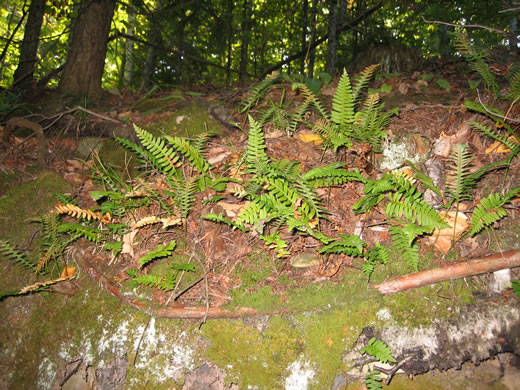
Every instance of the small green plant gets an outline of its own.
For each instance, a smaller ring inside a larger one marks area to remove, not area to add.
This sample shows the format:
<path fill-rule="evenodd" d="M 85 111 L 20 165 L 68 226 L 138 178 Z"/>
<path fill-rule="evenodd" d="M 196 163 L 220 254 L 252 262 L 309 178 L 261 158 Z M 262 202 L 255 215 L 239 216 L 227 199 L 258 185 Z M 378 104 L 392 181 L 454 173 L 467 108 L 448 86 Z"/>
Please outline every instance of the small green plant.
<path fill-rule="evenodd" d="M 362 92 L 375 71 L 377 65 L 372 65 L 364 70 L 353 85 L 346 71 L 342 74 L 333 98 L 332 110 L 330 115 L 326 113 L 314 126 L 313 130 L 324 137 L 326 147 L 331 147 L 336 151 L 340 148 L 351 148 L 354 141 L 370 144 L 374 152 L 380 152 L 386 133 L 385 129 L 392 115 L 396 114 L 397 110 L 383 112 L 384 104 L 380 103 L 379 94 L 369 94 L 362 106 L 358 107 L 362 96 Z"/>
<path fill-rule="evenodd" d="M 393 358 L 391 350 L 384 342 L 373 337 L 369 341 L 367 345 L 361 349 L 360 354 L 365 354 L 366 353 L 376 358 L 379 362 L 384 363 L 391 362 L 395 363 L 397 361 Z M 381 386 L 382 378 L 378 375 L 381 373 L 379 370 L 371 369 L 365 378 L 365 384 L 369 390 L 381 389 L 383 387 Z"/>
<path fill-rule="evenodd" d="M 511 283 L 512 283 L 512 287 L 513 291 L 517 297 L 520 297 L 520 280 L 512 280 Z"/>

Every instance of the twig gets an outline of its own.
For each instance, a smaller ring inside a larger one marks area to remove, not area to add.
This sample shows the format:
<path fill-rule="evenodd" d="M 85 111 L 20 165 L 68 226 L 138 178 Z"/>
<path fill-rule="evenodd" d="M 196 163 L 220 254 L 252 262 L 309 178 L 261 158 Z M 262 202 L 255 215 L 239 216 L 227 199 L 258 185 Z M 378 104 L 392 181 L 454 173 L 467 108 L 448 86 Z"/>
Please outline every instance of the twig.
<path fill-rule="evenodd" d="M 407 361 L 411 359 L 411 355 L 398 363 L 396 365 L 389 369 L 383 367 L 375 366 L 373 368 L 382 372 L 387 375 L 385 382 L 386 385 L 389 385 L 391 380 L 396 373 L 397 373 L 401 366 L 403 366 Z"/>
<path fill-rule="evenodd" d="M 136 362 L 141 344 L 145 334 L 148 328 L 152 318 L 151 315 L 148 319 L 148 321 L 142 333 L 137 346 L 134 357 L 133 362 L 133 367 L 135 367 Z"/>
<path fill-rule="evenodd" d="M 173 298 L 174 302 L 176 300 L 186 292 L 199 283 L 207 276 L 207 273 L 204 274 L 204 275 L 192 283 L 177 294 Z"/>
<path fill-rule="evenodd" d="M 490 111 L 485 105 L 482 101 L 480 95 L 479 91 L 477 88 L 477 92 L 479 103 L 481 104 L 485 111 L 492 115 L 505 120 L 510 121 L 514 123 L 520 123 L 520 119 L 515 119 L 505 116 L 499 114 L 495 112 Z"/>
<path fill-rule="evenodd" d="M 470 24 L 462 25 L 439 21 L 429 21 L 422 17 L 422 18 L 425 23 L 436 24 L 448 25 L 448 26 L 464 28 L 480 28 L 495 32 L 503 35 L 507 35 L 505 31 L 486 26 L 477 24 Z"/>

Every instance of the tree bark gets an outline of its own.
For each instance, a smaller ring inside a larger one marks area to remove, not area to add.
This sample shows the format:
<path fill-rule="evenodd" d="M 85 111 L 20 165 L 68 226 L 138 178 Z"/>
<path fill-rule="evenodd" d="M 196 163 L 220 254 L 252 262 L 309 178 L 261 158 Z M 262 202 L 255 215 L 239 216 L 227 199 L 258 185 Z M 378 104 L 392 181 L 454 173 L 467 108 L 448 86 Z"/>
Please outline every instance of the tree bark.
<path fill-rule="evenodd" d="M 373 286 L 383 294 L 389 294 L 436 283 L 442 281 L 451 280 L 463 277 L 470 276 L 497 271 L 497 270 L 520 267 L 520 250 L 512 250 L 484 257 L 447 265 L 435 269 L 417 272 L 410 274 Z"/>
<path fill-rule="evenodd" d="M 316 45 L 315 46 L 316 30 L 316 19 L 318 0 L 312 0 L 311 19 L 311 41 L 308 48 L 302 49 L 301 53 L 306 53 L 306 56 L 308 56 L 308 71 L 307 76 L 312 79 L 313 77 L 313 73 L 314 69 Z"/>
<path fill-rule="evenodd" d="M 99 99 L 102 94 L 101 82 L 104 68 L 109 33 L 115 6 L 115 0 L 82 0 L 71 43 L 60 86 L 61 93 L 78 97 L 85 97 L 89 99 Z"/>
<path fill-rule="evenodd" d="M 124 73 L 123 78 L 125 87 L 132 87 L 134 79 L 134 41 L 131 39 L 126 39 L 125 46 L 125 54 Z M 134 1 L 131 1 L 128 7 L 127 30 L 127 35 L 132 36 L 134 35 L 136 20 L 136 10 L 134 5 Z"/>
<path fill-rule="evenodd" d="M 307 35 L 308 27 L 308 0 L 303 0 L 302 18 L 301 27 L 301 51 L 305 50 L 306 46 Z M 305 69 L 305 57 L 301 57 L 300 68 L 300 74 L 304 75 Z"/>
<path fill-rule="evenodd" d="M 338 7 L 337 0 L 330 0 L 329 14 L 328 37 L 327 55 L 326 66 L 325 70 L 331 75 L 335 73 L 336 54 L 337 48 L 337 37 Z"/>
<path fill-rule="evenodd" d="M 242 40 L 241 47 L 241 55 L 240 66 L 239 81 L 243 81 L 246 75 L 247 71 L 247 67 L 249 55 L 249 46 L 251 25 L 252 9 L 252 0 L 244 0 L 243 7 L 243 11 L 241 29 Z"/>

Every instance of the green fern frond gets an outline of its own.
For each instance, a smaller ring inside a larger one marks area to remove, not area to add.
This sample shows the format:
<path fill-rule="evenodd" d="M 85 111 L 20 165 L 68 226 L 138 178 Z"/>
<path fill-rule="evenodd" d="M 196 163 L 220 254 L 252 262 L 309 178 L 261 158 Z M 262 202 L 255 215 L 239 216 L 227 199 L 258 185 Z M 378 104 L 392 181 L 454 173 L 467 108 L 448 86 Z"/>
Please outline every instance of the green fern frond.
<path fill-rule="evenodd" d="M 439 196 L 442 197 L 442 193 L 440 189 L 434 184 L 433 180 L 413 164 L 411 161 L 407 160 L 406 163 L 413 171 L 414 172 L 414 176 L 425 188 L 430 190 L 432 191 Z"/>
<path fill-rule="evenodd" d="M 512 287 L 513 291 L 517 297 L 520 297 L 520 280 L 512 280 L 511 283 L 512 283 Z"/>
<path fill-rule="evenodd" d="M 358 257 L 363 255 L 363 251 L 366 246 L 366 244 L 359 236 L 355 235 L 347 235 L 339 234 L 340 238 L 326 245 L 318 250 L 319 253 L 341 253 L 349 255 L 349 256 Z"/>
<path fill-rule="evenodd" d="M 520 187 L 516 187 L 504 195 L 493 193 L 482 199 L 479 205 L 476 206 L 473 212 L 471 224 L 472 226 L 470 234 L 472 236 L 480 232 L 484 228 L 492 225 L 499 220 L 507 216 L 507 211 L 502 207 L 520 194 Z"/>
<path fill-rule="evenodd" d="M 358 169 L 354 169 L 353 171 L 348 171 L 342 168 L 344 164 L 340 162 L 335 162 L 326 166 L 314 168 L 303 174 L 301 178 L 312 186 L 316 188 L 342 184 L 349 181 L 356 181 L 364 183 L 367 181 L 360 173 Z"/>
<path fill-rule="evenodd" d="M 489 127 L 483 125 L 475 121 L 471 121 L 470 126 L 474 129 L 501 143 L 505 146 L 511 150 L 515 148 L 518 144 L 512 141 L 506 136 L 500 133 L 496 130 Z"/>
<path fill-rule="evenodd" d="M 340 79 L 336 91 L 333 98 L 331 117 L 332 122 L 341 127 L 346 127 L 350 126 L 354 123 L 355 109 L 355 99 L 353 95 L 350 79 L 345 69 Z"/>
<path fill-rule="evenodd" d="M 36 271 L 37 265 L 33 262 L 24 254 L 13 246 L 6 240 L 0 239 L 0 255 L 1 255 L 12 260 L 16 263 L 32 271 Z"/>
<path fill-rule="evenodd" d="M 287 242 L 280 237 L 280 231 L 276 231 L 268 236 L 262 235 L 261 234 L 260 238 L 265 241 L 265 245 L 271 249 L 275 250 L 278 258 L 283 258 L 291 254 L 286 249 L 288 246 Z"/>
<path fill-rule="evenodd" d="M 471 150 L 464 144 L 457 144 L 453 146 L 446 167 L 447 171 L 446 176 L 446 187 L 447 191 L 451 196 L 453 201 L 459 202 L 466 199 L 471 199 L 471 189 L 474 184 L 467 180 L 470 174 L 470 170 L 472 158 Z"/>
<path fill-rule="evenodd" d="M 383 363 L 392 362 L 396 362 L 395 358 L 392 355 L 391 349 L 382 341 L 377 339 L 374 337 L 369 340 L 367 345 L 360 350 L 360 353 L 363 354 L 367 353 Z"/>
<path fill-rule="evenodd" d="M 58 226 L 58 230 L 59 232 L 71 234 L 72 236 L 77 238 L 82 237 L 92 242 L 99 243 L 101 240 L 101 234 L 102 232 L 98 229 L 89 226 L 85 226 L 80 224 L 70 223 L 65 223 Z"/>
<path fill-rule="evenodd" d="M 204 215 L 203 218 L 213 222 L 220 223 L 224 223 L 231 227 L 236 228 L 244 232 L 248 232 L 249 230 L 242 225 L 232 221 L 224 217 L 222 213 L 218 215 L 217 215 L 213 213 L 211 213 Z"/>
<path fill-rule="evenodd" d="M 374 248 L 368 249 L 365 255 L 365 261 L 361 265 L 361 269 L 364 274 L 369 278 L 375 269 L 375 263 L 386 264 L 390 259 L 390 254 L 387 248 L 383 247 L 380 243 L 376 243 L 376 247 Z"/>
<path fill-rule="evenodd" d="M 247 111 L 255 105 L 256 105 L 259 100 L 264 97 L 267 92 L 271 87 L 279 82 L 281 78 L 280 74 L 276 73 L 272 73 L 263 80 L 251 88 L 245 100 L 241 104 L 241 108 L 238 113 L 242 113 Z"/>
<path fill-rule="evenodd" d="M 520 98 L 520 69 L 518 69 L 514 72 L 513 72 L 509 79 L 510 86 L 510 90 L 509 91 L 504 97 L 504 99 L 513 100 L 511 101 L 517 102 Z"/>
<path fill-rule="evenodd" d="M 181 165 L 180 158 L 176 150 L 168 147 L 164 138 L 156 137 L 147 131 L 142 129 L 135 125 L 134 126 L 137 136 L 143 145 L 154 158 L 151 162 L 157 170 L 164 174 L 171 174 L 176 171 L 179 166 Z"/>
<path fill-rule="evenodd" d="M 455 34 L 455 46 L 460 53 L 463 54 L 472 69 L 477 72 L 487 85 L 488 89 L 490 90 L 494 97 L 498 97 L 499 87 L 495 77 L 484 60 L 487 56 L 484 50 L 476 49 L 464 31 L 457 31 Z"/>
<path fill-rule="evenodd" d="M 365 385 L 367 389 L 368 390 L 380 390 L 382 389 L 382 385 L 381 383 L 383 379 L 378 375 L 381 373 L 379 370 L 370 370 L 368 374 L 365 377 Z"/>
<path fill-rule="evenodd" d="M 127 139 L 118 137 L 116 135 L 115 140 L 118 142 L 124 147 L 129 150 L 135 153 L 140 163 L 144 165 L 151 164 L 154 166 L 158 166 L 158 163 L 153 155 L 135 143 Z"/>
<path fill-rule="evenodd" d="M 269 163 L 270 160 L 265 151 L 266 147 L 264 135 L 262 128 L 256 120 L 250 116 L 249 117 L 250 129 L 248 139 L 248 144 L 245 155 L 245 164 L 249 171 L 256 173 L 262 172 Z"/>
<path fill-rule="evenodd" d="M 197 191 L 197 178 L 191 176 L 184 184 L 178 188 L 176 195 L 175 203 L 178 207 L 182 218 L 187 218 L 187 217 L 191 210 L 195 201 L 195 195 Z"/>
<path fill-rule="evenodd" d="M 361 91 L 365 88 L 372 77 L 374 73 L 379 66 L 379 64 L 375 64 L 365 68 L 358 77 L 355 81 L 354 86 L 352 90 L 352 94 L 355 104 L 357 104 L 361 97 Z"/>
<path fill-rule="evenodd" d="M 449 226 L 435 209 L 422 199 L 421 200 L 422 193 L 418 192 L 413 196 L 406 197 L 403 193 L 398 192 L 398 193 L 388 195 L 388 199 L 389 201 L 385 209 L 385 214 L 391 218 L 400 218 L 403 216 L 413 223 L 417 223 L 430 230 L 447 228 Z"/>
<path fill-rule="evenodd" d="M 141 275 L 135 276 L 132 280 L 133 283 L 135 287 L 139 285 L 142 285 L 150 287 L 156 287 L 161 284 L 163 280 L 162 276 L 158 275 L 147 274 L 145 275 Z"/>
<path fill-rule="evenodd" d="M 404 228 L 400 226 L 391 226 L 389 229 L 393 239 L 393 247 L 400 252 L 403 259 L 416 271 L 418 271 L 419 261 L 419 247 L 415 241 L 418 235 L 422 232 L 429 232 L 425 229 L 413 224 L 407 224 Z"/>
<path fill-rule="evenodd" d="M 139 262 L 139 268 L 143 268 L 147 264 L 156 259 L 162 257 L 170 256 L 176 245 L 176 241 L 172 240 L 169 244 L 159 244 L 153 249 L 149 251 L 144 255 L 140 257 Z"/>
<path fill-rule="evenodd" d="M 205 173 L 209 171 L 212 167 L 211 165 L 196 147 L 195 147 L 185 138 L 174 136 L 166 136 L 165 138 L 168 142 L 176 151 L 180 153 L 187 158 L 191 165 L 195 167 L 200 173 Z M 170 158 L 173 154 L 169 154 Z"/>

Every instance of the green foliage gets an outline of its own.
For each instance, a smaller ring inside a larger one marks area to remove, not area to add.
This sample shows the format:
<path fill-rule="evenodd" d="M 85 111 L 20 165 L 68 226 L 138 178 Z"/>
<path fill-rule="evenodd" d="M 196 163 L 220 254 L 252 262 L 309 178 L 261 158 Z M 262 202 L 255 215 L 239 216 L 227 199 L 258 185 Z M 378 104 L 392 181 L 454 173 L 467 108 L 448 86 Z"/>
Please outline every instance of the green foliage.
<path fill-rule="evenodd" d="M 368 374 L 365 377 L 365 384 L 367 389 L 370 390 L 378 390 L 382 389 L 382 384 L 381 386 L 382 378 L 378 376 L 381 372 L 378 370 L 370 370 Z"/>
<path fill-rule="evenodd" d="M 517 297 L 520 297 L 520 280 L 512 280 L 511 283 L 512 283 L 512 287 L 513 291 Z"/>
<path fill-rule="evenodd" d="M 246 167 L 250 172 L 259 174 L 265 170 L 270 160 L 265 151 L 266 147 L 265 143 L 264 134 L 260 124 L 249 115 L 250 131 L 249 129 L 248 144 L 244 158 Z"/>
<path fill-rule="evenodd" d="M 258 83 L 250 89 L 248 95 L 245 100 L 241 103 L 241 107 L 239 113 L 245 112 L 249 110 L 258 103 L 259 100 L 263 98 L 270 88 L 277 84 L 281 79 L 281 75 L 277 73 L 273 73 L 265 78 L 265 79 Z"/>
<path fill-rule="evenodd" d="M 455 44 L 457 49 L 466 59 L 473 70 L 479 74 L 486 84 L 489 90 L 495 98 L 498 96 L 499 91 L 499 87 L 495 77 L 484 60 L 487 58 L 487 54 L 484 50 L 476 48 L 471 42 L 465 32 L 461 31 L 457 31 L 455 34 Z"/>
<path fill-rule="evenodd" d="M 361 143 L 369 143 L 375 152 L 380 152 L 382 143 L 386 136 L 385 129 L 391 117 L 397 111 L 382 112 L 384 105 L 380 103 L 378 94 L 369 94 L 361 108 L 357 110 L 361 97 L 361 93 L 374 73 L 377 65 L 373 65 L 365 69 L 358 78 L 353 87 L 346 71 L 342 74 L 333 98 L 332 109 L 330 116 L 324 114 L 322 119 L 315 124 L 313 130 L 326 139 L 326 146 L 331 145 L 335 151 L 343 147 L 349 148 L 353 145 L 352 141 L 355 140 Z"/>
<path fill-rule="evenodd" d="M 298 89 L 304 97 L 304 99 L 293 115 L 290 123 L 289 130 L 292 134 L 295 132 L 298 125 L 302 120 L 306 112 L 313 108 L 324 118 L 328 118 L 328 114 L 325 108 L 318 98 L 306 85 L 302 84 L 293 85 L 293 89 Z"/>
<path fill-rule="evenodd" d="M 474 209 L 472 218 L 470 235 L 474 235 L 480 232 L 483 228 L 491 226 L 499 220 L 507 216 L 507 211 L 503 206 L 515 198 L 520 194 L 520 187 L 516 187 L 503 195 L 497 193 L 493 193 L 482 199 L 478 205 Z"/>
<path fill-rule="evenodd" d="M 360 237 L 356 235 L 349 235 L 338 234 L 342 239 L 334 241 L 327 245 L 326 245 L 319 249 L 319 253 L 343 253 L 353 257 L 358 257 L 363 255 L 363 251 L 366 246 L 366 243 L 360 239 Z"/>
<path fill-rule="evenodd" d="M 376 243 L 376 247 L 368 250 L 367 254 L 365 254 L 365 261 L 361 265 L 361 269 L 364 274 L 368 277 L 370 277 L 374 271 L 376 263 L 385 264 L 390 260 L 390 254 L 387 248 L 383 247 L 380 243 Z"/>
<path fill-rule="evenodd" d="M 170 256 L 176 245 L 175 239 L 170 242 L 171 243 L 165 244 L 159 244 L 153 249 L 149 251 L 144 255 L 140 257 L 139 262 L 139 268 L 142 268 L 154 260 L 158 258 Z"/>
<path fill-rule="evenodd" d="M 0 240 L 0 255 L 1 255 L 28 269 L 32 271 L 36 271 L 37 265 L 30 260 L 25 254 L 14 247 L 6 240 Z"/>
<path fill-rule="evenodd" d="M 138 275 L 139 270 L 133 269 L 128 269 L 126 272 L 131 278 L 133 289 L 141 285 L 159 289 L 165 291 L 171 291 L 177 286 L 179 272 L 194 272 L 195 268 L 192 264 L 170 264 L 167 270 L 162 275 L 146 274 Z"/>
<path fill-rule="evenodd" d="M 391 350 L 384 342 L 373 337 L 369 341 L 367 345 L 361 349 L 360 354 L 365 354 L 366 353 L 374 357 L 379 361 L 383 363 L 391 362 L 395 362 L 397 361 L 393 358 Z"/>
<path fill-rule="evenodd" d="M 456 144 L 452 149 L 446 165 L 446 186 L 447 192 L 451 197 L 450 206 L 454 200 L 457 203 L 463 200 L 471 199 L 472 195 L 472 191 L 476 183 L 470 175 L 470 170 L 472 157 L 471 152 L 467 146 L 463 144 Z"/>

